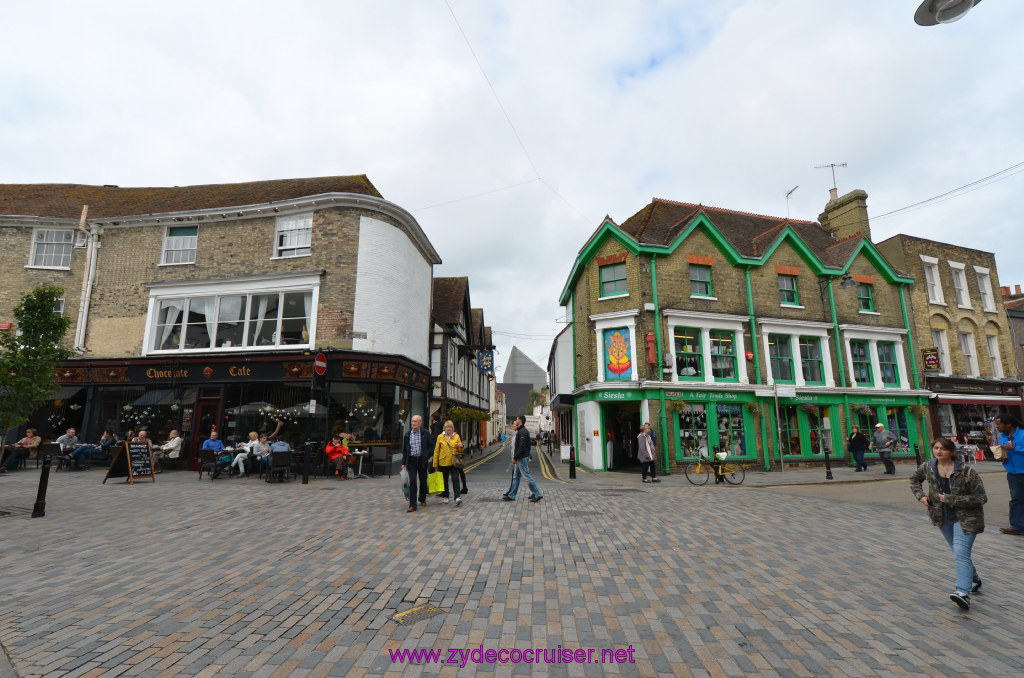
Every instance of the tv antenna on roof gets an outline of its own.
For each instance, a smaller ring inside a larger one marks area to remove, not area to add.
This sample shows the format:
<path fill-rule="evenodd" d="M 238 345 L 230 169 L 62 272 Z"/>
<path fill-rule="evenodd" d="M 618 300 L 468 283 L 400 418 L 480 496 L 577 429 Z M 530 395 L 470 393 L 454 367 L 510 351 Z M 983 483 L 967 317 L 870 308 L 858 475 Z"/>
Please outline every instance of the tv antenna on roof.
<path fill-rule="evenodd" d="M 792 188 L 785 193 L 785 197 L 787 205 L 787 218 L 788 220 L 790 215 L 789 208 L 789 200 L 791 196 L 799 187 L 798 185 Z"/>
<path fill-rule="evenodd" d="M 835 175 L 835 168 L 839 167 L 843 168 L 847 168 L 847 163 L 832 163 L 824 165 L 814 167 L 818 169 L 823 169 L 827 168 L 831 169 L 833 180 L 833 190 L 837 192 L 837 187 Z"/>

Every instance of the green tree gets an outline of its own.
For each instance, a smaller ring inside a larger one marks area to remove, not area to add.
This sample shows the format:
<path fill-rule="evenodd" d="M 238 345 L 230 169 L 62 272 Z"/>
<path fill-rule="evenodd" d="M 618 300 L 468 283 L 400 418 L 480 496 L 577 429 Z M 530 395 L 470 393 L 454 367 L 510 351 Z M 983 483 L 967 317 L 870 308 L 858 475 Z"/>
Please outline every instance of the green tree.
<path fill-rule="evenodd" d="M 72 356 L 74 352 L 61 345 L 72 321 L 54 311 L 64 292 L 60 287 L 46 285 L 38 287 L 23 295 L 13 314 L 16 321 L 15 329 L 0 333 L 0 430 L 6 435 L 9 430 L 28 421 L 30 414 L 52 397 L 58 386 L 53 376 L 58 365 Z"/>

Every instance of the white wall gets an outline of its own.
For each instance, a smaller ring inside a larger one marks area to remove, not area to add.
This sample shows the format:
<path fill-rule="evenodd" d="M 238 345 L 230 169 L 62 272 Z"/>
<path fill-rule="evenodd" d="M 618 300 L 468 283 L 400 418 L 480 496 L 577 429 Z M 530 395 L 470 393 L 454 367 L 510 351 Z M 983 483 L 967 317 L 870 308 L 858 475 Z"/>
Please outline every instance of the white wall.
<path fill-rule="evenodd" d="M 601 431 L 600 406 L 597 402 L 590 401 L 577 404 L 576 423 L 579 430 L 579 447 L 577 451 L 577 456 L 581 465 L 592 470 L 604 470 L 604 454 L 600 433 L 596 438 L 593 434 L 593 430 Z"/>
<path fill-rule="evenodd" d="M 551 389 L 550 393 L 552 397 L 559 394 L 569 394 L 574 390 L 573 375 L 573 362 L 574 356 L 572 330 L 560 334 L 556 339 L 552 360 Z"/>
<path fill-rule="evenodd" d="M 402 355 L 425 366 L 429 364 L 429 342 L 432 268 L 401 229 L 379 220 L 364 216 L 360 220 L 356 286 L 353 326 L 354 332 L 365 332 L 367 339 L 353 339 L 353 350 Z"/>

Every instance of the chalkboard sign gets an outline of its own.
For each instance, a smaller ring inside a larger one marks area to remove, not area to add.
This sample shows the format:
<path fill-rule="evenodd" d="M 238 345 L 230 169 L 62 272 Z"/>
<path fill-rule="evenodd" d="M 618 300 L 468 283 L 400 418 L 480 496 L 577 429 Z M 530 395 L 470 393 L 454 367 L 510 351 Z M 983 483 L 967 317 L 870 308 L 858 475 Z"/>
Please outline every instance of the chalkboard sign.
<path fill-rule="evenodd" d="M 125 442 L 118 450 L 104 479 L 103 484 L 109 478 L 127 477 L 127 482 L 132 483 L 134 479 L 145 478 L 150 478 L 155 482 L 151 447 L 149 441 Z"/>

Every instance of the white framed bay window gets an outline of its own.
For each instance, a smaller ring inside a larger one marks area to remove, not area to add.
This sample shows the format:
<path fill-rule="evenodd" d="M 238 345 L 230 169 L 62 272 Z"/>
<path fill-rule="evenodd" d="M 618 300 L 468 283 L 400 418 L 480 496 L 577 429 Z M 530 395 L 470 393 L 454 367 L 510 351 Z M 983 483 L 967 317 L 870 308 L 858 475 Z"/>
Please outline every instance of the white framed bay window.
<path fill-rule="evenodd" d="M 143 354 L 225 352 L 295 349 L 305 350 L 313 347 L 316 329 L 316 312 L 319 294 L 320 271 L 276 276 L 246 276 L 233 279 L 161 283 L 151 285 Z"/>

